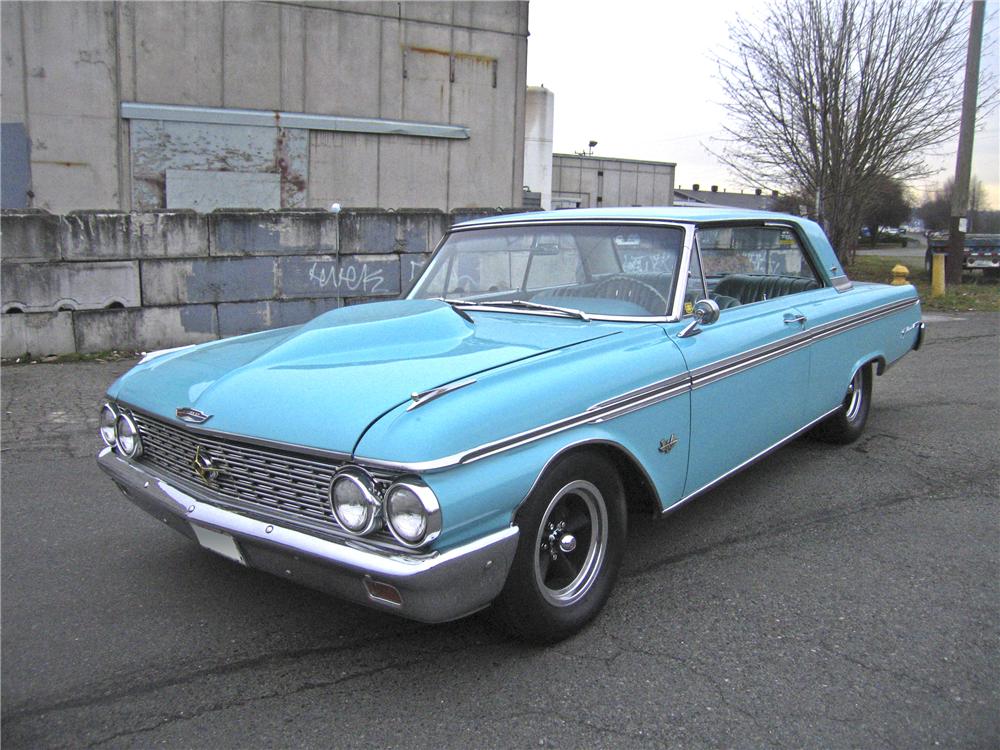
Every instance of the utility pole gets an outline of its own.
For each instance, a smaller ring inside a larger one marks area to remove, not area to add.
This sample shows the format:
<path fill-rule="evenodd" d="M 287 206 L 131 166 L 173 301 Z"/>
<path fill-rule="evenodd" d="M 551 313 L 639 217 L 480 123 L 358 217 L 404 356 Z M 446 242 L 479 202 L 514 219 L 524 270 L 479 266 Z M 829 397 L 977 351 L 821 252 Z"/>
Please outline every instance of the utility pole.
<path fill-rule="evenodd" d="M 973 0 L 966 65 L 966 71 L 958 150 L 951 210 L 949 247 L 946 276 L 948 284 L 960 284 L 961 280 L 968 207 L 979 75 L 985 7 L 985 0 Z"/>

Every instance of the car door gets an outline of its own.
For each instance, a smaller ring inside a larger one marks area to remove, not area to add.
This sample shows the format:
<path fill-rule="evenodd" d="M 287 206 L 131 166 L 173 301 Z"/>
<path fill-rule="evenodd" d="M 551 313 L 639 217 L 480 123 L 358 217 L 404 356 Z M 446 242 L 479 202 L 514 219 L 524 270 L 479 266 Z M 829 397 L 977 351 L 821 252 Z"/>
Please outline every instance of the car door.
<path fill-rule="evenodd" d="M 814 272 L 790 230 L 755 225 L 700 229 L 692 259 L 687 304 L 707 294 L 721 305 L 719 319 L 695 335 L 675 338 L 691 372 L 691 440 L 685 497 L 695 494 L 735 470 L 800 429 L 805 420 L 805 407 L 810 375 L 810 352 L 805 331 L 807 321 L 796 303 L 801 292 L 820 287 Z"/>

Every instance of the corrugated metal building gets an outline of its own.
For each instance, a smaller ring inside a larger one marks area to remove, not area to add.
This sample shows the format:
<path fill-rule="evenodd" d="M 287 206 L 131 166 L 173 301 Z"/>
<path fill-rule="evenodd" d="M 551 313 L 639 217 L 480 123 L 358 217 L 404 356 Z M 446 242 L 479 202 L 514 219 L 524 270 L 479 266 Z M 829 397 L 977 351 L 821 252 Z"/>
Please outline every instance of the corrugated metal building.
<path fill-rule="evenodd" d="M 204 211 L 221 206 L 279 208 L 327 205 L 442 208 L 520 205 L 522 192 L 527 26 L 527 2 L 5 2 L 0 5 L 2 32 L 3 208 L 41 207 L 56 212 L 90 208 L 132 210 L 191 207 Z"/>

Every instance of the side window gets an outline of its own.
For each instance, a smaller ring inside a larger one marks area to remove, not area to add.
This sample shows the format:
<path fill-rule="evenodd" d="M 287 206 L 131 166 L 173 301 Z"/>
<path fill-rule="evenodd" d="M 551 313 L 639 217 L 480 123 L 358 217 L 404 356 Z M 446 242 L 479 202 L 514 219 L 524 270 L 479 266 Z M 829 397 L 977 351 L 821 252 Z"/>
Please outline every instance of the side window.
<path fill-rule="evenodd" d="M 748 304 L 816 289 L 821 286 L 803 248 L 794 232 L 789 227 L 759 226 L 736 226 L 699 229 L 698 236 L 704 273 L 710 293 L 723 310 L 729 307 Z"/>

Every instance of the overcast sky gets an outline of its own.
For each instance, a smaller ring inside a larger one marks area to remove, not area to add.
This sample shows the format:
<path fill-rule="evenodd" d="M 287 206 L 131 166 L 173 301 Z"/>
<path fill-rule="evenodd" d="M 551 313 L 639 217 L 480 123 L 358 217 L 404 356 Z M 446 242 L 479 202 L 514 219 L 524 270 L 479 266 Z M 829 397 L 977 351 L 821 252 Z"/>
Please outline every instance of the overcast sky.
<path fill-rule="evenodd" d="M 676 162 L 676 186 L 690 188 L 693 183 L 737 191 L 754 187 L 741 184 L 708 150 L 722 134 L 723 111 L 718 104 L 722 96 L 713 55 L 721 53 L 728 40 L 728 25 L 738 13 L 758 15 L 766 8 L 764 0 L 701 0 L 697 2 L 651 2 L 641 0 L 529 0 L 528 85 L 543 85 L 555 94 L 554 150 L 564 153 L 585 150 L 590 139 L 598 141 L 594 155 Z M 974 174 L 986 184 L 993 208 L 1000 208 L 1000 114 L 993 112 L 975 135 Z M 954 175 L 957 142 L 928 156 L 928 162 L 944 171 L 915 188 L 914 198 L 922 202 L 925 190 Z M 987 2 L 987 43 L 982 64 L 997 71 L 998 0 Z"/>

